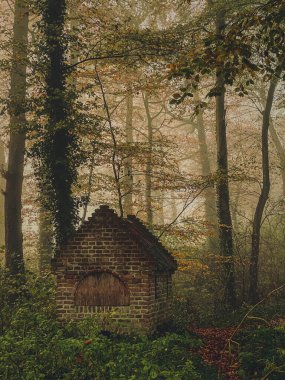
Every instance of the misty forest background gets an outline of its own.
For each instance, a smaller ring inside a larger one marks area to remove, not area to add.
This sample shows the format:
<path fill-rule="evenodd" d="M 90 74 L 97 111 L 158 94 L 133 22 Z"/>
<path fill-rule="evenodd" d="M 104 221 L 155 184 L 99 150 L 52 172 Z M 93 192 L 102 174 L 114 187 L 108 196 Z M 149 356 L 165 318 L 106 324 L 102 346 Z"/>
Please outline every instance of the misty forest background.
<path fill-rule="evenodd" d="M 235 327 L 226 342 L 238 341 L 238 349 L 228 353 L 235 365 L 224 379 L 284 379 L 285 332 L 284 328 L 285 250 L 285 112 L 284 91 L 285 69 L 285 3 L 281 0 L 80 0 L 1 0 L 0 69 L 1 73 L 0 156 L 1 175 L 0 214 L 1 276 L 0 305 L 0 375 L 7 379 L 216 379 L 217 373 L 205 364 L 215 362 L 194 358 L 188 347 L 202 344 L 189 333 L 190 326 Z M 67 327 L 58 326 L 54 313 L 54 286 L 50 263 L 55 251 L 100 204 L 108 204 L 122 217 L 133 214 L 139 217 L 177 259 L 179 267 L 174 280 L 174 310 L 170 332 L 154 338 L 129 338 L 102 336 L 96 323 Z M 101 346 L 100 350 L 90 337 L 94 335 Z M 160 347 L 170 349 L 168 356 L 160 351 Z M 250 327 L 245 334 L 243 324 Z M 130 349 L 135 357 L 131 360 Z"/>

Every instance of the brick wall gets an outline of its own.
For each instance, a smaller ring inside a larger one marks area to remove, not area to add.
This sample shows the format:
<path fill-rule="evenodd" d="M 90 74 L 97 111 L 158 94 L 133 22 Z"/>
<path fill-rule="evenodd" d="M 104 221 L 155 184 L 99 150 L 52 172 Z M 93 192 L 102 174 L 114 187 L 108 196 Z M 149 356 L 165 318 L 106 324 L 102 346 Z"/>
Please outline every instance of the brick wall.
<path fill-rule="evenodd" d="M 144 250 L 141 245 L 137 242 L 114 212 L 106 207 L 101 207 L 88 221 L 83 224 L 69 243 L 58 252 L 53 264 L 57 280 L 57 290 L 56 297 L 58 317 L 62 320 L 78 320 L 90 315 L 107 313 L 112 323 L 118 323 L 121 328 L 134 329 L 153 330 L 157 324 L 163 323 L 167 318 L 170 305 L 171 281 L 170 274 L 157 272 L 157 264 L 153 256 Z M 104 306 L 75 306 L 74 297 L 76 289 L 81 280 L 90 274 L 99 272 L 109 272 L 120 279 L 129 290 L 129 305 L 116 307 Z"/>

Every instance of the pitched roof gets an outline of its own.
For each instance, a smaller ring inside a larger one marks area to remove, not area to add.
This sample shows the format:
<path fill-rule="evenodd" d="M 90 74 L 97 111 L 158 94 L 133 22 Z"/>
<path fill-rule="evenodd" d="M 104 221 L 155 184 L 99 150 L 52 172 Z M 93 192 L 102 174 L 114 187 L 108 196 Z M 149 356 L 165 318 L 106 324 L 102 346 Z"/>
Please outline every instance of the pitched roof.
<path fill-rule="evenodd" d="M 150 253 L 154 258 L 160 268 L 165 270 L 169 270 L 173 272 L 177 269 L 177 262 L 161 243 L 158 238 L 153 235 L 147 228 L 140 219 L 132 215 L 128 215 L 127 218 L 120 218 L 113 209 L 111 209 L 106 205 L 101 205 L 92 215 L 88 220 L 82 224 L 86 227 L 96 220 L 100 219 L 100 216 L 102 216 L 113 219 L 120 225 L 128 231 L 132 237 L 142 245 L 146 252 Z M 103 219 L 107 222 L 106 218 Z"/>
<path fill-rule="evenodd" d="M 131 234 L 135 236 L 141 243 L 147 251 L 151 253 L 159 264 L 164 268 L 170 269 L 174 271 L 177 269 L 177 262 L 161 243 L 158 238 L 153 235 L 147 228 L 140 219 L 132 215 L 128 215 L 127 219 L 124 220 Z"/>

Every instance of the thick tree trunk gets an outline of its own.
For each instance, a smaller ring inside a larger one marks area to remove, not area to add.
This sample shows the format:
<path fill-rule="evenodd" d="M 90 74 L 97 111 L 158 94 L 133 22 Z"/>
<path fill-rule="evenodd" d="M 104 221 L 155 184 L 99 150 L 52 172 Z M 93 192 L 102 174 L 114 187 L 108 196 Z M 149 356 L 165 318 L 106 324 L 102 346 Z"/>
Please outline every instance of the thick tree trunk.
<path fill-rule="evenodd" d="M 131 215 L 133 212 L 133 164 L 132 160 L 133 138 L 133 98 L 132 89 L 128 88 L 126 100 L 126 134 L 127 152 L 127 156 L 125 160 L 124 173 L 124 196 L 123 200 L 124 212 L 127 215 Z"/>
<path fill-rule="evenodd" d="M 8 166 L 6 179 L 5 200 L 5 234 L 6 266 L 13 275 L 24 271 L 23 247 L 21 203 L 24 164 L 25 134 L 26 121 L 25 114 L 26 88 L 27 51 L 28 39 L 28 23 L 29 15 L 27 2 L 23 0 L 16 0 L 15 5 L 13 35 L 13 52 L 11 74 L 10 101 L 10 121 L 9 126 L 10 132 L 8 162 Z"/>
<path fill-rule="evenodd" d="M 45 74 L 46 100 L 45 109 L 47 117 L 47 124 L 44 130 L 44 134 L 43 143 L 41 147 L 41 158 L 42 166 L 39 171 L 40 183 L 45 208 L 51 213 L 54 226 L 57 247 L 66 242 L 69 237 L 74 231 L 76 222 L 78 221 L 77 205 L 72 193 L 72 186 L 76 180 L 78 161 L 78 148 L 76 135 L 74 129 L 74 120 L 72 116 L 72 98 L 67 90 L 67 77 L 68 71 L 66 61 L 66 57 L 67 41 L 64 34 L 64 27 L 66 12 L 66 0 L 45 0 L 43 8 L 43 30 L 45 38 L 45 45 L 47 60 Z"/>
<path fill-rule="evenodd" d="M 217 182 L 216 186 L 217 196 L 217 203 L 219 226 L 220 251 L 225 260 L 223 274 L 225 291 L 224 298 L 225 304 L 233 308 L 237 306 L 235 279 L 234 271 L 233 252 L 232 222 L 230 210 L 230 200 L 228 178 L 228 164 L 227 141 L 227 131 L 225 117 L 225 91 L 222 68 L 217 70 L 217 88 L 220 93 L 216 98 L 216 128 L 217 150 Z M 224 25 L 224 17 L 222 13 L 218 13 L 216 20 L 216 29 L 218 38 L 222 36 Z"/>
<path fill-rule="evenodd" d="M 260 247 L 260 235 L 263 212 L 268 198 L 270 189 L 269 154 L 268 134 L 270 122 L 270 117 L 275 91 L 279 77 L 281 73 L 281 70 L 276 73 L 276 77 L 271 80 L 267 95 L 267 97 L 264 112 L 263 110 L 262 133 L 261 139 L 262 141 L 262 173 L 263 179 L 262 188 L 256 208 L 253 223 L 252 242 L 252 246 L 250 262 L 250 271 L 249 298 L 251 303 L 257 302 L 259 297 L 258 292 L 258 267 Z"/>
<path fill-rule="evenodd" d="M 50 269 L 50 265 L 53 253 L 54 247 L 54 232 L 52 228 L 53 222 L 51 214 L 48 210 L 45 209 L 43 201 L 40 206 L 39 221 L 39 266 L 40 270 L 45 270 Z M 70 11 L 70 27 L 74 35 L 76 33 L 76 29 L 78 25 L 78 18 L 76 14 L 76 10 L 72 8 Z M 74 46 L 74 42 L 70 42 L 70 64 L 75 65 L 78 60 L 77 53 Z M 75 76 L 71 76 L 68 80 L 68 83 L 73 90 L 76 91 L 76 85 L 77 81 Z M 85 208 L 84 208 L 82 221 L 84 221 L 87 211 L 87 203 Z M 93 172 L 93 166 L 91 171 Z"/>

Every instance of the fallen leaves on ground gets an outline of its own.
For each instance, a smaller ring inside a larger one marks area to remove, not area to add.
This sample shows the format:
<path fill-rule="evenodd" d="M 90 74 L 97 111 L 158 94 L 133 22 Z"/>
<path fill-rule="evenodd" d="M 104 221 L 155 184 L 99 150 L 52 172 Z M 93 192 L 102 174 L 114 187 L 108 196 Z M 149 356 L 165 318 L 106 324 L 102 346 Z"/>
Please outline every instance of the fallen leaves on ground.
<path fill-rule="evenodd" d="M 231 380 L 241 380 L 237 373 L 239 366 L 237 358 L 238 350 L 238 345 L 234 342 L 230 340 L 235 331 L 235 328 L 196 328 L 191 330 L 193 332 L 202 338 L 203 342 L 204 342 L 203 346 L 199 349 L 198 353 L 206 363 L 215 366 L 218 370 L 220 379 Z"/>

